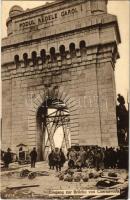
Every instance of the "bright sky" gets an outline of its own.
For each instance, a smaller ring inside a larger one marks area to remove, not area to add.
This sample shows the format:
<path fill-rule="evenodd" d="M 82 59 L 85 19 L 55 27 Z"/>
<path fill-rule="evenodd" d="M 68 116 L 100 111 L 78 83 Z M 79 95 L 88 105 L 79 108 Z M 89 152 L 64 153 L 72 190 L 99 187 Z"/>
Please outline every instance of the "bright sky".
<path fill-rule="evenodd" d="M 119 46 L 120 59 L 118 60 L 117 61 L 115 74 L 116 78 L 116 83 L 117 93 L 120 93 L 127 98 L 127 94 L 129 86 L 129 41 L 129 8 L 130 2 L 127 0 L 123 1 L 119 0 L 109 0 L 108 5 L 108 12 L 117 16 L 118 17 L 119 27 L 120 30 L 122 43 Z M 8 18 L 8 14 L 11 7 L 15 5 L 19 5 L 24 8 L 22 9 L 33 8 L 42 5 L 47 2 L 45 1 L 40 1 L 36 0 L 32 1 L 23 1 L 19 0 L 15 1 L 11 0 L 9 1 L 5 0 L 7 1 L 2 0 L 2 37 L 6 37 L 6 19 Z"/>

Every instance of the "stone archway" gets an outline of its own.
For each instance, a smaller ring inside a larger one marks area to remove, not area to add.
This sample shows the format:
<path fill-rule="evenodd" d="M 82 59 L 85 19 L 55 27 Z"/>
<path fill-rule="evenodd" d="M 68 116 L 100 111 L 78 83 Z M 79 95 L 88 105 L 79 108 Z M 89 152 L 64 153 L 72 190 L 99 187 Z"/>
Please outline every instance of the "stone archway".
<path fill-rule="evenodd" d="M 47 158 L 47 150 L 46 150 L 48 146 L 52 146 L 51 147 L 52 150 L 55 146 L 54 141 L 53 143 L 53 138 L 55 131 L 56 126 L 52 126 L 48 132 L 48 141 L 46 144 L 45 137 L 45 133 L 47 128 L 48 130 L 48 126 L 46 124 L 46 117 L 48 117 L 47 109 L 50 107 L 55 108 L 55 105 L 51 105 L 57 101 L 58 101 L 59 107 L 58 106 L 56 112 L 61 113 L 57 117 L 60 118 L 68 114 L 68 122 L 63 124 L 63 131 L 65 135 L 64 134 L 63 146 L 67 145 L 66 146 L 66 148 L 69 148 L 70 144 L 67 144 L 67 136 L 70 131 L 71 139 L 71 145 L 73 145 L 73 134 L 75 138 L 75 134 L 76 135 L 78 141 L 78 138 L 79 134 L 78 129 L 74 132 L 76 133 L 71 134 L 71 130 L 73 129 L 74 124 L 77 124 L 77 128 L 78 126 L 78 119 L 74 117 L 77 112 L 78 114 L 78 104 L 76 100 L 70 95 L 66 94 L 65 89 L 66 88 L 54 87 L 49 87 L 47 88 L 46 88 L 38 94 L 37 98 L 34 100 L 31 108 L 30 111 L 31 119 L 32 117 L 35 121 L 35 128 L 36 144 L 38 152 L 38 156 L 39 160 L 42 160 Z M 61 124 L 64 121 L 60 120 L 59 120 Z M 54 120 L 58 121 L 56 116 Z M 70 123 L 72 119 L 73 123 Z M 28 127 L 30 126 L 28 122 Z M 50 133 L 51 131 L 52 135 Z"/>
<path fill-rule="evenodd" d="M 58 141 L 54 141 L 54 137 L 59 128 L 62 127 L 63 129 L 63 134 L 62 143 L 60 146 L 60 148 L 68 149 L 71 146 L 69 140 L 69 120 L 70 122 L 69 115 L 69 111 L 67 107 L 64 103 L 64 102 L 59 99 L 53 97 L 48 97 L 42 104 L 38 109 L 36 119 L 37 117 L 37 126 L 39 130 L 41 137 L 40 141 L 39 141 L 41 145 L 41 159 L 43 154 L 43 159 L 46 160 L 48 156 L 49 150 L 51 150 L 55 149 L 56 145 L 57 145 Z M 62 135 L 60 132 L 60 136 L 59 140 L 61 139 Z"/>

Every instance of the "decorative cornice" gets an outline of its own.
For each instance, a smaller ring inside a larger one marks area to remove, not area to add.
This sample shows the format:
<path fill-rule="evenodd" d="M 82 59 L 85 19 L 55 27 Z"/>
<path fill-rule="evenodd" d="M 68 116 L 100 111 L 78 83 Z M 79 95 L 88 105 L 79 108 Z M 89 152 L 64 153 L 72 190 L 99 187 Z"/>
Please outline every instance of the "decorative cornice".
<path fill-rule="evenodd" d="M 33 74 L 41 74 L 41 73 L 46 76 L 51 76 L 58 72 L 58 73 L 62 71 L 67 70 L 74 68 L 79 68 L 83 67 L 88 68 L 92 64 L 102 63 L 109 62 L 113 63 L 113 67 L 116 59 L 116 53 L 115 55 L 116 48 L 116 44 L 112 43 L 114 44 L 104 46 L 102 45 L 98 46 L 94 46 L 91 48 L 86 49 L 83 53 L 77 49 L 74 57 L 71 56 L 70 53 L 67 53 L 66 59 L 62 60 L 61 56 L 58 53 L 57 58 L 54 62 L 51 60 L 46 60 L 43 64 L 41 58 L 38 58 L 38 62 L 35 66 L 30 58 L 28 65 L 29 66 L 25 66 L 23 61 L 22 59 L 19 63 L 18 69 L 15 63 L 9 63 L 5 65 L 2 66 L 2 80 L 26 76 L 30 76 Z"/>

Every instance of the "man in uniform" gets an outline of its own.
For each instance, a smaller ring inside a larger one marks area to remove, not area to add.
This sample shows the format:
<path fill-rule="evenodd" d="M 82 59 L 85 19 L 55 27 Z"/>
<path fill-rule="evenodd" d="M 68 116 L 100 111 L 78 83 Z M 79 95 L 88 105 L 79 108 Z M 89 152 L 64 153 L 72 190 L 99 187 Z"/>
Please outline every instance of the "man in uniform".
<path fill-rule="evenodd" d="M 55 148 L 54 157 L 55 167 L 56 165 L 56 171 L 61 171 L 61 160 L 59 148 Z"/>
<path fill-rule="evenodd" d="M 54 157 L 55 155 L 54 150 L 52 150 L 48 157 L 50 169 L 54 169 L 55 164 Z"/>
<path fill-rule="evenodd" d="M 4 157 L 3 158 L 5 166 L 5 168 L 9 168 L 9 164 L 12 162 L 12 158 L 11 149 L 9 148 L 8 147 L 7 152 L 4 153 Z"/>
<path fill-rule="evenodd" d="M 31 152 L 30 151 L 31 163 L 31 168 L 33 168 L 34 167 L 35 169 L 35 165 L 37 158 L 37 152 L 35 146 Z"/>
<path fill-rule="evenodd" d="M 71 168 L 75 168 L 75 164 L 77 159 L 77 155 L 75 150 L 72 148 L 69 153 L 69 158 L 68 167 Z"/>

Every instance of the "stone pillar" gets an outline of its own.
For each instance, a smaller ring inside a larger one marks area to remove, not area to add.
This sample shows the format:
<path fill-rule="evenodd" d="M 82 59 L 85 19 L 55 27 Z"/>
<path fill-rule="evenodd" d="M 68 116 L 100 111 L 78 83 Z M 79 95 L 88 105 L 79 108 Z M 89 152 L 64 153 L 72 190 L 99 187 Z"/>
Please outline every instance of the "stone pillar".
<path fill-rule="evenodd" d="M 112 45 L 106 46 L 105 45 L 98 51 L 97 62 L 96 72 L 97 74 L 97 82 L 98 98 L 100 121 L 101 141 L 101 145 L 104 146 L 118 146 L 117 135 L 116 112 L 116 91 L 115 86 L 114 67 L 114 61 L 113 63 L 114 57 L 115 56 L 113 53 L 114 45 L 110 46 Z"/>
<path fill-rule="evenodd" d="M 2 82 L 2 99 L 3 97 L 2 106 L 2 142 L 1 146 L 2 150 L 7 150 L 8 147 L 12 148 L 12 84 L 11 80 L 7 80 Z"/>

